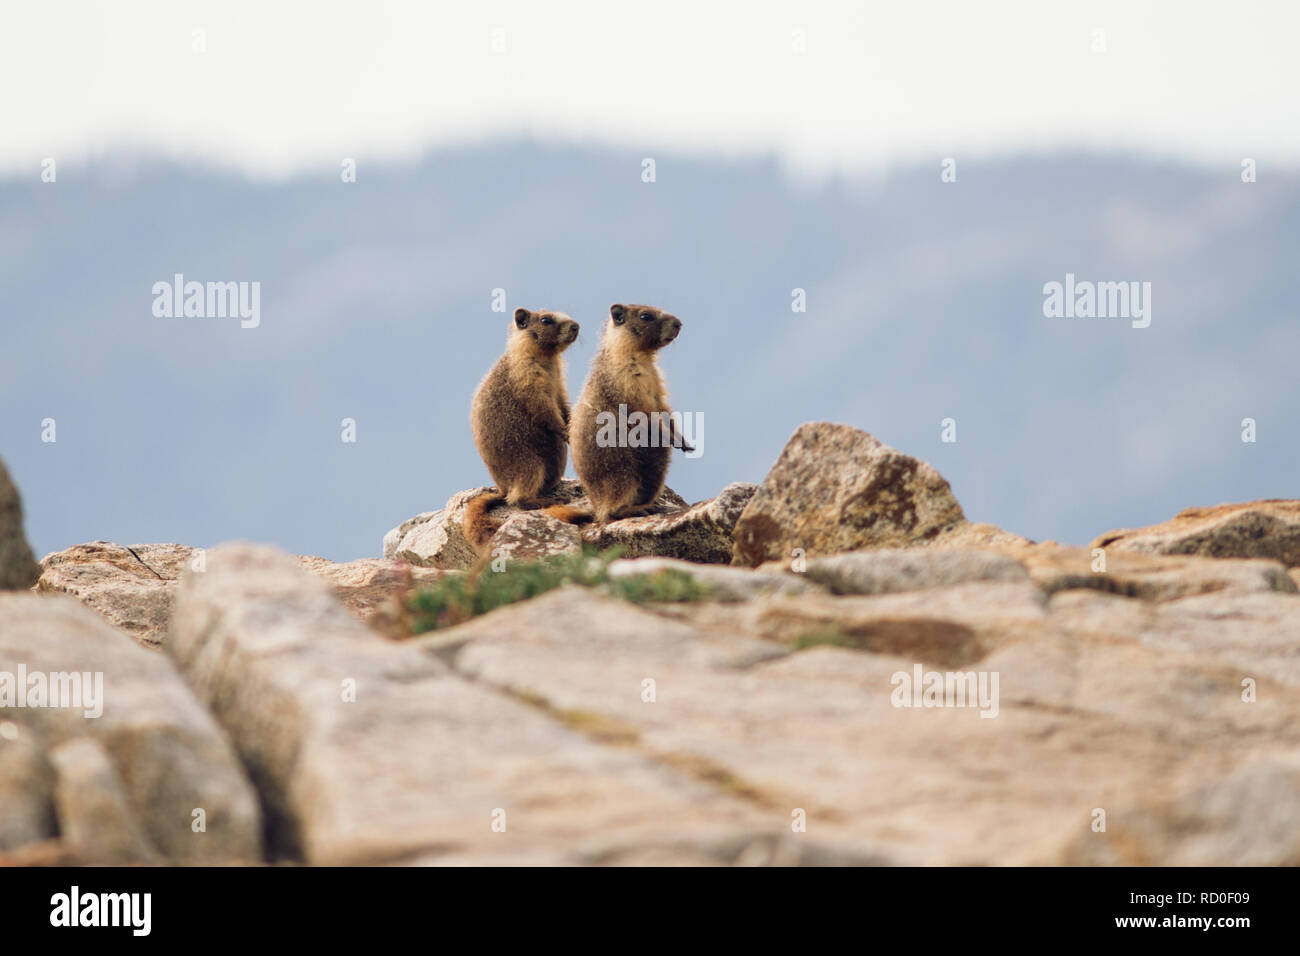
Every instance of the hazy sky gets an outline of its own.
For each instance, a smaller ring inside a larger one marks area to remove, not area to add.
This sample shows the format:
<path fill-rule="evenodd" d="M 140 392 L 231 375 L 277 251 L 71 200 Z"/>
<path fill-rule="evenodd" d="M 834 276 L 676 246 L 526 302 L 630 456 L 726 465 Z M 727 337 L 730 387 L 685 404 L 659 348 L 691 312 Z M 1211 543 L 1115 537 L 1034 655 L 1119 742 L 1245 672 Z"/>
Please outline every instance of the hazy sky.
<path fill-rule="evenodd" d="M 506 135 L 624 143 L 643 151 L 774 152 L 803 172 L 875 168 L 895 163 L 1077 146 L 1143 152 L 1187 162 L 1236 165 L 1248 155 L 1267 167 L 1300 162 L 1300 59 L 1294 52 L 1300 4 L 1283 2 L 913 2 L 566 2 L 219 2 L 70 0 L 5 6 L 0 23 L 0 174 L 37 174 L 44 157 L 71 163 L 128 149 L 237 165 L 253 177 L 338 169 L 340 160 L 414 157 L 429 147 Z"/>

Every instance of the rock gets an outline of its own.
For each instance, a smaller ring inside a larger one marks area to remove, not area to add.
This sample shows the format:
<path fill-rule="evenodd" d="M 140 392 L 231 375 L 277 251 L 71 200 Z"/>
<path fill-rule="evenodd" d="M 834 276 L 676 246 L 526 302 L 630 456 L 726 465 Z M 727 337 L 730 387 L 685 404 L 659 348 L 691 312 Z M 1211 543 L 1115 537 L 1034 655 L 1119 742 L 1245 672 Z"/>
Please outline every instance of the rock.
<path fill-rule="evenodd" d="M 940 549 L 956 549 L 995 550 L 1012 555 L 1035 546 L 1035 542 L 987 523 L 973 523 L 967 522 L 956 526 L 940 533 L 933 538 L 919 543 L 919 546 Z M 1055 542 L 1044 542 L 1045 545 L 1055 545 Z"/>
<path fill-rule="evenodd" d="M 148 844 L 130 807 L 126 794 L 109 758 L 97 741 L 81 736 L 53 747 L 50 757 L 57 774 L 54 799 L 60 834 L 67 847 L 81 860 L 106 865 L 157 862 L 157 854 Z"/>
<path fill-rule="evenodd" d="M 24 535 L 21 499 L 19 493 L 2 461 L 0 461 L 0 591 L 24 589 L 33 585 L 41 572 Z"/>
<path fill-rule="evenodd" d="M 11 852 L 0 851 L 0 867 L 62 867 L 83 865 L 84 862 L 77 859 L 59 839 L 50 839 L 34 843 L 27 844 Z"/>
<path fill-rule="evenodd" d="M 1018 644 L 987 659 L 982 666 L 1001 673 L 1002 705 L 1016 714 L 1023 706 L 1059 716 L 1051 735 L 1058 753 L 1076 752 L 1073 770 L 1060 761 L 1041 762 L 1036 776 L 1043 782 L 1052 773 L 1068 774 L 1087 784 L 1078 788 L 1067 837 L 1060 846 L 1040 845 L 1041 862 L 1058 865 L 1103 862 L 1104 855 L 1090 855 L 1108 844 L 1129 844 L 1123 863 L 1161 865 L 1209 864 L 1210 859 L 1195 852 L 1193 845 L 1208 838 L 1220 841 L 1215 866 L 1246 862 L 1225 850 L 1256 803 L 1231 781 L 1242 767 L 1276 752 L 1294 751 L 1300 733 L 1295 726 L 1297 697 L 1283 688 L 1262 680 L 1257 704 L 1242 701 L 1239 671 L 1192 654 L 1170 652 L 1122 640 L 1077 636 L 1042 644 Z M 1194 832 L 1179 805 L 1189 788 L 1231 793 L 1232 811 L 1205 814 Z M 1277 840 L 1268 860 L 1274 866 L 1291 860 L 1294 826 L 1276 826 L 1277 814 L 1264 815 Z M 1097 809 L 1105 812 L 1106 834 L 1092 831 Z M 1124 833 L 1163 834 L 1157 842 L 1142 836 L 1130 842 Z M 1088 599 L 1119 602 L 1128 600 L 1095 594 Z"/>
<path fill-rule="evenodd" d="M 1268 679 L 1300 686 L 1300 657 L 1295 653 L 1300 632 L 1300 596 L 1273 591 L 1227 591 L 1203 593 L 1155 604 L 1094 591 L 1071 590 L 1054 593 L 1048 607 L 1054 623 L 1066 633 L 1106 636 L 1215 659 L 1238 670 L 1239 678 Z"/>
<path fill-rule="evenodd" d="M 825 585 L 835 594 L 853 594 L 872 595 L 950 586 L 979 581 L 1028 582 L 1029 575 L 1021 561 L 997 552 L 968 549 L 939 551 L 912 547 L 907 549 L 853 552 L 809 559 L 804 574 L 808 579 Z"/>
<path fill-rule="evenodd" d="M 416 566 L 400 560 L 361 559 L 344 563 L 335 563 L 319 557 L 298 557 L 301 567 L 329 584 L 344 607 L 377 631 L 391 637 L 406 636 L 408 632 L 403 625 L 405 610 L 402 602 L 411 591 L 427 585 L 452 572 Z"/>
<path fill-rule="evenodd" d="M 438 511 L 424 512 L 408 519 L 389 531 L 384 535 L 381 553 L 384 559 L 393 559 L 397 558 L 399 548 L 404 538 L 415 528 L 440 519 L 442 512 Z"/>
<path fill-rule="evenodd" d="M 1047 631 L 1046 598 L 1028 580 L 976 582 L 874 596 L 839 597 L 815 595 L 760 600 L 746 606 L 743 626 L 746 631 L 798 647 L 823 643 L 909 657 L 930 664 L 955 667 L 973 664 L 995 649 L 1019 641 L 1042 637 Z"/>
<path fill-rule="evenodd" d="M 965 523 L 965 517 L 946 480 L 928 464 L 889 447 L 865 432 L 841 424 L 809 423 L 798 427 L 759 489 L 743 511 L 735 527 L 734 562 L 753 567 L 767 561 L 786 561 L 797 550 L 809 556 L 880 547 L 898 547 L 930 540 Z"/>
<path fill-rule="evenodd" d="M 778 571 L 742 569 L 737 567 L 700 564 L 671 558 L 644 557 L 635 559 L 619 559 L 610 563 L 608 570 L 611 577 L 619 577 L 655 574 L 665 570 L 674 570 L 688 575 L 707 588 L 709 601 L 741 602 L 758 597 L 774 595 L 789 595 L 818 592 L 822 589 L 815 583 L 798 576 Z"/>
<path fill-rule="evenodd" d="M 462 528 L 465 505 L 480 494 L 497 491 L 494 487 L 481 487 L 460 492 L 452 496 L 442 510 L 421 515 L 409 520 L 386 534 L 384 540 L 384 556 L 402 559 L 416 565 L 447 569 L 467 570 L 475 564 L 479 556 L 464 536 Z M 561 552 L 554 550 L 553 542 L 568 541 L 568 535 L 559 536 L 546 522 L 531 519 L 522 525 L 517 523 L 503 538 L 502 547 L 513 553 L 522 545 L 522 537 L 518 532 L 523 527 L 541 532 L 552 544 L 540 544 L 536 549 L 539 554 Z M 553 496 L 557 502 L 581 508 L 588 504 L 578 481 L 562 478 Z M 666 511 L 683 510 L 687 503 L 666 487 L 657 502 Z M 528 513 L 501 503 L 490 509 L 488 515 L 504 523 L 514 516 Z"/>
<path fill-rule="evenodd" d="M 538 511 L 525 511 L 516 513 L 507 518 L 493 536 L 488 546 L 489 552 L 493 559 L 519 560 L 535 560 L 560 554 L 575 553 L 582 551 L 582 537 L 580 527 L 564 522 Z"/>
<path fill-rule="evenodd" d="M 185 570 L 205 567 L 206 551 L 177 544 L 141 544 L 125 547 L 100 540 L 50 554 L 42 560 L 38 591 L 69 593 L 145 646 L 157 647 L 164 639 L 180 576 Z M 317 557 L 301 557 L 301 566 L 329 582 L 345 606 L 360 618 L 388 634 L 396 611 L 392 604 L 411 589 L 436 579 L 444 572 L 413 566 L 405 562 L 365 559 L 339 564 Z"/>
<path fill-rule="evenodd" d="M 536 511 L 522 511 L 499 503 L 488 514 L 502 522 L 488 546 L 489 553 L 495 557 L 530 559 L 580 551 L 584 544 L 600 550 L 621 545 L 627 557 L 654 555 L 706 563 L 726 563 L 731 560 L 733 527 L 757 487 L 746 483 L 732 483 L 713 499 L 690 506 L 668 487 L 657 502 L 663 513 L 611 522 L 602 527 L 568 525 Z M 395 528 L 385 536 L 384 554 L 424 566 L 451 569 L 470 569 L 479 557 L 463 535 L 462 526 L 465 505 L 472 499 L 495 488 L 475 488 L 455 494 L 441 511 L 425 513 Z M 587 500 L 577 481 L 562 479 L 555 500 L 581 508 L 587 507 Z"/>
<path fill-rule="evenodd" d="M 619 727 L 551 711 L 536 697 L 514 696 L 467 681 L 418 640 L 399 645 L 384 641 L 341 608 L 324 583 L 303 572 L 293 559 L 263 547 L 233 546 L 211 553 L 206 574 L 189 574 L 181 585 L 167 650 L 227 729 L 260 791 L 269 816 L 270 838 L 275 855 L 317 864 L 356 864 L 454 858 L 577 859 L 614 836 L 638 844 L 757 823 L 755 814 L 741 799 L 688 775 L 676 774 L 622 745 Z M 542 610 L 532 602 L 514 608 L 528 615 Z M 493 614 L 471 623 L 490 627 Z"/>
<path fill-rule="evenodd" d="M 53 838 L 58 832 L 53 809 L 54 773 L 45 755 L 32 736 L 6 717 L 0 717 L 0 854 Z"/>
<path fill-rule="evenodd" d="M 739 517 L 756 492 L 756 486 L 746 483 L 731 483 L 715 498 L 672 513 L 612 521 L 603 526 L 589 525 L 582 528 L 582 541 L 600 551 L 617 545 L 623 549 L 622 557 L 660 556 L 702 563 L 725 564 L 730 562 L 733 548 L 733 531 Z"/>
<path fill-rule="evenodd" d="M 1187 508 L 1165 523 L 1144 528 L 1113 531 L 1098 537 L 1090 547 L 1170 555 L 1197 555 L 1221 558 L 1260 558 L 1278 561 L 1290 568 L 1300 567 L 1300 500 L 1270 499 L 1204 508 Z"/>
<path fill-rule="evenodd" d="M 20 736 L 47 754 L 69 739 L 90 738 L 104 752 L 120 783 L 127 813 L 137 821 L 147 841 L 167 862 L 203 864 L 258 861 L 261 857 L 261 823 L 258 803 L 244 771 L 207 711 L 197 701 L 165 657 L 142 648 L 69 596 L 30 594 L 0 595 L 0 689 L 6 675 L 87 675 L 73 686 L 88 691 L 78 706 L 4 707 L 3 714 Z M 44 791 L 40 773 L 29 767 L 27 780 L 34 793 Z M 193 832 L 194 810 L 203 810 L 207 832 Z M 8 748 L 13 728 L 0 727 L 0 748 Z M 119 835 L 101 834 L 95 840 L 110 841 Z"/>
<path fill-rule="evenodd" d="M 822 859 L 813 847 L 833 847 L 842 860 L 927 864 L 1058 864 L 1074 859 L 1099 807 L 1106 809 L 1112 830 L 1147 806 L 1167 804 L 1194 782 L 1225 794 L 1223 807 L 1249 809 L 1254 801 L 1233 778 L 1241 766 L 1300 744 L 1300 700 L 1262 679 L 1259 704 L 1243 704 L 1236 670 L 1211 659 L 1108 636 L 1066 635 L 1043 608 L 1044 594 L 1027 583 L 993 581 L 874 597 L 803 596 L 762 602 L 856 607 L 894 603 L 899 612 L 919 611 L 925 598 L 942 614 L 992 617 L 999 607 L 1024 632 L 1020 641 L 998 643 L 969 671 L 1000 676 L 996 715 L 984 719 L 982 707 L 895 707 L 898 674 L 912 675 L 918 657 L 821 645 L 797 653 L 756 642 L 738 629 L 707 629 L 572 587 L 553 591 L 525 604 L 513 605 L 416 642 L 458 673 L 512 698 L 535 700 L 539 708 L 601 740 L 728 793 L 749 812 L 775 820 L 806 815 L 800 863 Z M 692 861 L 706 863 L 780 860 L 786 849 L 753 834 L 637 841 L 592 829 L 580 862 Z M 1206 812 L 1193 838 L 1214 849 L 1199 854 L 1178 838 L 1177 816 L 1166 815 L 1157 822 L 1171 839 L 1155 845 L 1144 861 L 1157 865 L 1181 858 L 1231 864 L 1232 847 L 1260 847 L 1259 860 L 1274 864 L 1290 860 L 1295 826 L 1289 810 L 1267 813 L 1257 831 L 1281 836 L 1271 851 L 1264 840 L 1235 838 L 1244 825 L 1229 812 Z M 1290 791 L 1270 782 L 1264 792 L 1291 807 Z M 1167 608 L 1087 591 L 1086 597 Z"/>
<path fill-rule="evenodd" d="M 1105 831 L 1081 834 L 1067 851 L 1066 865 L 1113 866 L 1145 866 L 1156 862 L 1165 866 L 1300 866 L 1300 768 L 1293 757 L 1281 756 L 1273 759 L 1258 759 L 1236 770 L 1223 779 L 1187 788 L 1184 792 L 1148 803 L 1109 821 Z"/>
<path fill-rule="evenodd" d="M 0 708 L 0 865 L 286 861 L 330 865 L 1300 865 L 1300 593 L 1290 538 L 1300 502 L 1262 502 L 1184 513 L 1168 525 L 1099 539 L 1100 549 L 1064 548 L 969 522 L 935 470 L 843 425 L 808 424 L 798 429 L 761 489 L 738 484 L 693 507 L 666 492 L 661 513 L 593 528 L 499 506 L 492 553 L 520 561 L 618 544 L 630 555 L 608 564 L 611 577 L 681 572 L 707 588 L 703 599 L 638 604 L 573 583 L 414 639 L 403 599 L 415 588 L 478 560 L 458 531 L 469 491 L 389 532 L 384 553 L 411 557 L 336 563 L 244 544 L 201 552 L 178 545 L 83 545 L 45 558 L 39 589 L 67 594 L 0 594 L 0 694 L 13 670 L 103 673 L 103 717 L 64 707 Z M 576 482 L 566 482 L 561 497 L 583 507 Z M 206 813 L 207 834 L 190 830 L 195 808 Z"/>
<path fill-rule="evenodd" d="M 1047 593 L 1076 588 L 1086 588 L 1154 601 L 1164 601 L 1197 594 L 1228 590 L 1295 592 L 1295 584 L 1279 563 L 1265 560 L 1236 560 L 1178 556 L 1161 556 L 1106 550 L 1104 567 L 1091 550 L 1040 545 L 1015 551 L 1015 556 L 1028 568 L 1031 578 Z"/>
<path fill-rule="evenodd" d="M 68 593 L 143 644 L 154 648 L 161 641 L 171 610 L 176 584 L 181 573 L 198 555 L 198 550 L 177 544 L 147 544 L 124 547 L 104 541 L 96 541 L 47 555 L 41 562 L 42 573 L 36 587 L 39 591 Z"/>

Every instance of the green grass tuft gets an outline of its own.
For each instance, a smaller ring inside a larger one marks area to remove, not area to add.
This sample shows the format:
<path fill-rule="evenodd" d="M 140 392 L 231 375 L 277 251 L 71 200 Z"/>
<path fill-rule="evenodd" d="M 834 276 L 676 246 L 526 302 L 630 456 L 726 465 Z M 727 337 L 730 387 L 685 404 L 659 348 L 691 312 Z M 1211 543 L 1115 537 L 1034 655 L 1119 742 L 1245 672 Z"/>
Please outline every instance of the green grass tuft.
<path fill-rule="evenodd" d="M 599 553 L 587 548 L 580 554 L 554 556 L 536 561 L 512 561 L 504 572 L 496 572 L 486 569 L 477 574 L 446 576 L 433 585 L 419 590 L 408 599 L 413 635 L 451 626 L 506 605 L 530 599 L 567 583 L 592 588 L 634 603 L 694 601 L 706 597 L 707 589 L 688 574 L 676 569 L 666 569 L 650 574 L 611 578 L 608 570 L 610 563 L 621 555 L 622 547 L 615 547 Z"/>

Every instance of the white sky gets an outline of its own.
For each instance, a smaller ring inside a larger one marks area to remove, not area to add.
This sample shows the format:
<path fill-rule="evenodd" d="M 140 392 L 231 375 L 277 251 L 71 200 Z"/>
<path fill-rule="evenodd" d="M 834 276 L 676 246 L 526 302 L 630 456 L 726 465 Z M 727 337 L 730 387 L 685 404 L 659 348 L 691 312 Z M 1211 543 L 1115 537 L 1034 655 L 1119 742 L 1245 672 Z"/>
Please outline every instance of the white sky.
<path fill-rule="evenodd" d="M 623 144 L 649 157 L 661 152 L 772 152 L 805 173 L 1073 146 L 1141 152 L 1186 162 L 1232 164 L 1253 156 L 1264 169 L 1300 164 L 1300 3 L 1184 0 L 970 2 L 676 2 L 461 2 L 96 0 L 7 0 L 0 15 L 0 174 L 37 174 L 43 157 L 66 162 L 139 150 L 236 166 L 256 177 L 275 177 L 307 169 L 337 168 L 341 158 L 415 157 L 430 146 L 510 135 Z M 504 29 L 505 53 L 493 53 L 493 29 Z M 195 29 L 205 30 L 206 53 L 192 50 Z M 1093 53 L 1095 29 L 1104 30 L 1106 53 Z M 793 52 L 795 31 L 804 31 L 806 53 Z"/>

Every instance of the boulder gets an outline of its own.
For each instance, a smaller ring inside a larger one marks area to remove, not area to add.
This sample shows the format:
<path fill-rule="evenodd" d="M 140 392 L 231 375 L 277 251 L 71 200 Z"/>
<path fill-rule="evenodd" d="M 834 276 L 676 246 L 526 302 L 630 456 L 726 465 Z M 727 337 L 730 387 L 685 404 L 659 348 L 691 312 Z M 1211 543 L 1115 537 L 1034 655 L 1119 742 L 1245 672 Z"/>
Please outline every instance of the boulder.
<path fill-rule="evenodd" d="M 470 681 L 419 641 L 397 644 L 385 641 L 341 608 L 325 583 L 304 572 L 295 560 L 271 549 L 240 545 L 210 553 L 206 574 L 188 574 L 180 587 L 167 651 L 225 726 L 262 794 L 274 856 L 322 865 L 466 859 L 577 861 L 597 856 L 611 839 L 636 846 L 735 829 L 756 821 L 753 809 L 727 790 L 670 770 L 623 745 L 619 727 L 551 711 L 538 697 L 505 693 Z M 530 614 L 540 609 L 530 602 L 516 607 Z"/>
<path fill-rule="evenodd" d="M 755 566 L 767 561 L 787 561 L 796 553 L 811 557 L 866 548 L 897 547 L 925 542 L 964 525 L 966 519 L 946 480 L 932 466 L 882 443 L 867 433 L 845 425 L 820 422 L 801 425 L 793 434 L 761 486 L 745 508 L 735 526 L 734 563 Z"/>
<path fill-rule="evenodd" d="M 205 864 L 261 860 L 261 820 L 257 799 L 240 764 L 220 730 L 165 657 L 142 648 L 69 596 L 28 594 L 0 595 L 0 694 L 7 681 L 15 694 L 23 692 L 17 677 L 25 673 L 31 688 L 39 686 L 35 675 L 61 675 L 59 686 L 85 694 L 72 702 L 61 695 L 57 706 L 5 706 L 0 712 L 0 755 L 20 741 L 28 756 L 18 760 L 23 787 L 59 809 L 58 833 L 74 831 L 87 837 L 80 847 L 93 853 L 103 849 L 148 846 L 167 862 Z M 85 739 L 98 751 L 92 756 L 84 745 L 60 752 L 60 744 Z M 77 827 L 84 823 L 91 829 L 112 820 L 113 832 L 93 833 Z M 29 821 L 41 818 L 30 803 L 19 815 Z M 195 831 L 195 810 L 202 810 L 206 831 Z M 41 826 L 28 822 L 29 836 L 48 836 Z M 48 759 L 33 760 L 32 747 Z M 57 680 L 46 676 L 42 680 L 52 688 Z M 9 816 L 7 806 L 0 808 L 0 819 Z"/>
<path fill-rule="evenodd" d="M 0 460 L 0 591 L 24 589 L 35 583 L 41 572 L 24 534 L 21 498 L 4 464 Z"/>
<path fill-rule="evenodd" d="M 142 644 L 155 648 L 162 639 L 170 614 L 176 584 L 183 569 L 189 566 L 199 551 L 177 544 L 143 544 L 126 547 L 103 541 L 95 541 L 52 553 L 43 559 L 37 589 L 46 592 L 61 592 L 73 596 Z"/>
<path fill-rule="evenodd" d="M 1169 555 L 1197 555 L 1221 558 L 1262 558 L 1280 562 L 1288 568 L 1300 567 L 1300 500 L 1269 499 L 1236 504 L 1224 504 L 1213 507 L 1185 509 L 1168 522 L 1143 528 L 1112 531 L 1098 537 L 1090 547 Z"/>

